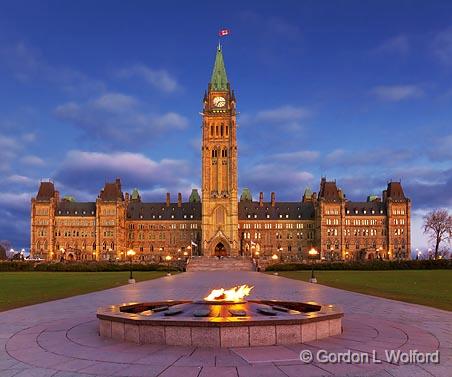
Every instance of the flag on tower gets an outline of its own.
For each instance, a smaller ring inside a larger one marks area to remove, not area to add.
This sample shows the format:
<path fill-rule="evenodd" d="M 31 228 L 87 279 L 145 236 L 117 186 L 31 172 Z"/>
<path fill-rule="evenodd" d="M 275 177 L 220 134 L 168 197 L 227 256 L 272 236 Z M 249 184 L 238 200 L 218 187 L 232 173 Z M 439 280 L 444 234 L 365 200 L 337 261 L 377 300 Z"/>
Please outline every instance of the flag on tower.
<path fill-rule="evenodd" d="M 219 36 L 221 37 L 226 36 L 230 34 L 230 30 L 228 29 L 221 29 L 219 32 Z"/>
<path fill-rule="evenodd" d="M 198 246 L 195 242 L 191 241 L 191 245 L 197 247 Z"/>

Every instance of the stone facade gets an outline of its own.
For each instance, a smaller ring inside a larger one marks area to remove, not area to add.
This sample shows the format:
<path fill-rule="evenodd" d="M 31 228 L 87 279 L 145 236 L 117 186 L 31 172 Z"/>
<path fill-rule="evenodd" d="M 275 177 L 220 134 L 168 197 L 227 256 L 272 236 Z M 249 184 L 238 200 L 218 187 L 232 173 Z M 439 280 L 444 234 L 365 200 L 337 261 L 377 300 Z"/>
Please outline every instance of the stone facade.
<path fill-rule="evenodd" d="M 184 203 L 180 193 L 174 202 L 168 193 L 165 202 L 144 203 L 136 189 L 131 194 L 123 193 L 120 180 L 105 184 L 95 202 L 77 202 L 69 197 L 61 198 L 52 182 L 41 182 L 38 192 L 31 204 L 31 233 L 30 248 L 32 256 L 52 260 L 99 260 L 122 261 L 127 259 L 126 252 L 131 248 L 136 251 L 135 260 L 161 262 L 168 254 L 177 259 L 193 255 L 240 255 L 265 259 L 276 258 L 284 261 L 309 259 L 308 250 L 314 247 L 319 251 L 319 258 L 330 260 L 404 259 L 410 257 L 410 200 L 405 196 L 400 182 L 389 182 L 381 197 L 372 195 L 362 202 L 350 202 L 334 182 L 321 178 L 318 194 L 307 188 L 299 202 L 279 202 L 272 192 L 269 201 L 265 201 L 262 191 L 258 200 L 253 200 L 251 192 L 245 188 L 238 201 L 238 185 L 236 117 L 236 99 L 227 79 L 222 52 L 219 45 L 212 77 L 203 99 L 201 199 L 197 190 L 193 190 L 188 201 Z"/>

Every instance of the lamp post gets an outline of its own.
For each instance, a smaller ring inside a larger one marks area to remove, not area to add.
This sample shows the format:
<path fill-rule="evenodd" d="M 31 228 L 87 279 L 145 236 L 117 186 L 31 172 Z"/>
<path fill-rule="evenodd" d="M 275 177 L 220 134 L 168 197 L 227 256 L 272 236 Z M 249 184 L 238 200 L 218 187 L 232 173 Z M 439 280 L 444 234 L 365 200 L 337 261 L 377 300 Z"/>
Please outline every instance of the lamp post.
<path fill-rule="evenodd" d="M 311 263 L 312 263 L 311 277 L 309 280 L 310 283 L 317 283 L 317 280 L 314 275 L 314 258 L 315 259 L 317 258 L 318 252 L 315 248 L 312 247 L 308 252 L 309 257 L 313 260 Z"/>
<path fill-rule="evenodd" d="M 170 269 L 170 263 L 172 259 L 173 258 L 169 255 L 168 254 L 165 258 L 165 259 L 167 262 L 167 276 L 171 276 Z"/>
<path fill-rule="evenodd" d="M 61 255 L 61 261 L 64 261 L 65 259 L 65 250 L 62 246 L 60 249 Z"/>
<path fill-rule="evenodd" d="M 128 282 L 129 284 L 133 284 L 135 283 L 135 279 L 133 277 L 133 257 L 136 253 L 133 249 L 129 249 L 127 252 L 127 256 L 129 257 L 130 261 L 130 273 Z"/>
<path fill-rule="evenodd" d="M 271 257 L 274 262 L 274 263 L 278 263 L 277 262 L 279 258 L 277 254 L 273 254 L 272 257 Z M 275 271 L 273 274 L 273 275 L 278 276 L 278 272 Z"/>

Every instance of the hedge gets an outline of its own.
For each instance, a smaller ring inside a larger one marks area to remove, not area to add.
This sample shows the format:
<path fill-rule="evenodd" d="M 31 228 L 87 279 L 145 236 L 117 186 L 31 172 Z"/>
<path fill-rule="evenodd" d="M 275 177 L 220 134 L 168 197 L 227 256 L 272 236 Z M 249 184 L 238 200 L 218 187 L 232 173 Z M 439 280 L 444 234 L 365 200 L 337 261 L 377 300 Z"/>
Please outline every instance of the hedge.
<path fill-rule="evenodd" d="M 117 263 L 100 262 L 80 263 L 76 262 L 72 263 L 49 263 L 25 261 L 7 261 L 5 262 L 0 262 L 0 272 L 28 271 L 57 272 L 100 272 L 123 271 L 128 271 L 130 268 L 130 264 L 125 263 L 121 264 Z M 133 271 L 168 271 L 168 265 L 154 264 L 133 264 Z M 170 271 L 178 271 L 183 270 L 183 266 L 170 265 Z"/>
<path fill-rule="evenodd" d="M 440 259 L 442 260 L 411 260 L 389 261 L 377 261 L 355 262 L 324 262 L 312 264 L 308 263 L 293 263 L 269 265 L 266 269 L 266 271 L 286 271 L 311 270 L 313 265 L 316 270 L 398 270 L 421 269 L 452 269 L 452 260 Z"/>

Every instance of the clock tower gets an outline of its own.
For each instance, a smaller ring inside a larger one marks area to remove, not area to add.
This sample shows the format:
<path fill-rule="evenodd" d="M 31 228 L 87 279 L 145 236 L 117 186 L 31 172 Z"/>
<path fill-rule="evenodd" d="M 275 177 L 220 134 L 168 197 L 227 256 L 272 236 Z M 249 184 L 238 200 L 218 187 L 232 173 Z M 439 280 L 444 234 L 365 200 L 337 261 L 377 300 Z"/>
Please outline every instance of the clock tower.
<path fill-rule="evenodd" d="M 237 255 L 239 246 L 238 233 L 238 207 L 237 184 L 237 147 L 236 124 L 236 100 L 227 78 L 221 46 L 218 45 L 212 76 L 203 100 L 202 145 L 202 246 L 204 255 L 208 256 L 219 255 Z"/>

